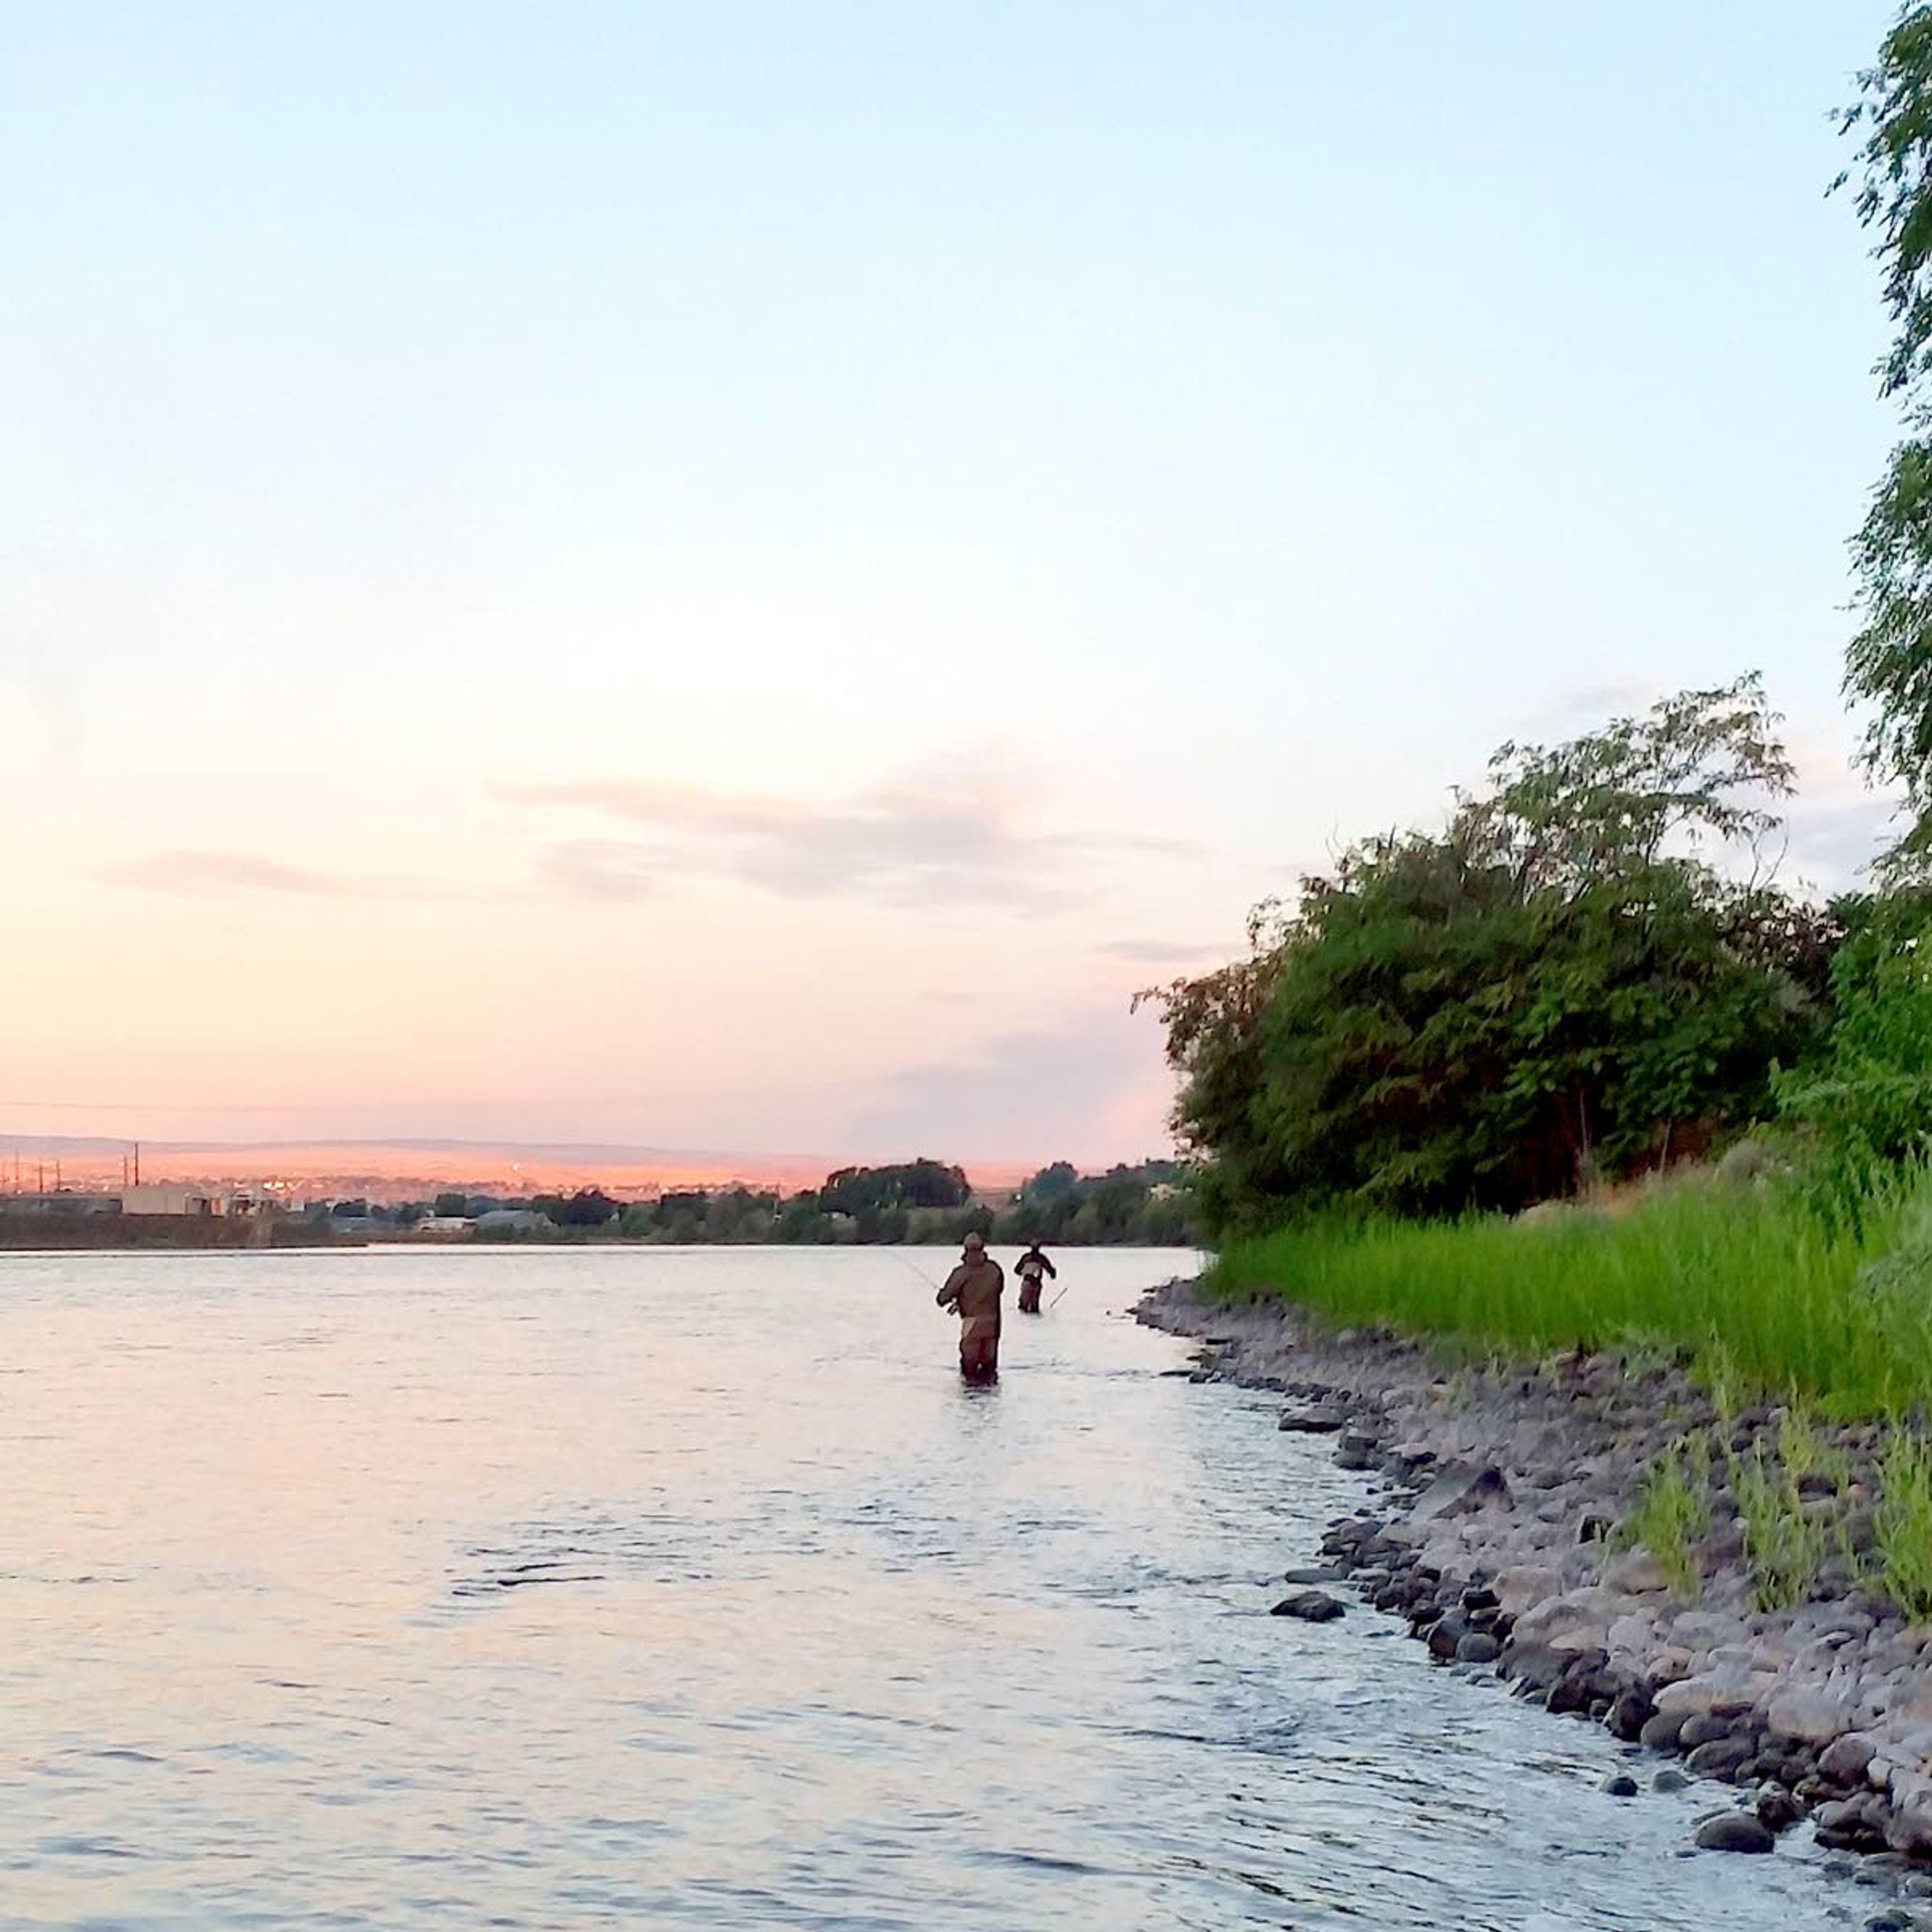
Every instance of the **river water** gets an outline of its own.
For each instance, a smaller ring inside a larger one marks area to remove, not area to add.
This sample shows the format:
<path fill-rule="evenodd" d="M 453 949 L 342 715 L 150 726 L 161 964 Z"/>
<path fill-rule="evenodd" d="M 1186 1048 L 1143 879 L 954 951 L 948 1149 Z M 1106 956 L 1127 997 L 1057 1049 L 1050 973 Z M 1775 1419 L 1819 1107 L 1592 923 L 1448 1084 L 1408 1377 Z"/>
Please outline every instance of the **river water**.
<path fill-rule="evenodd" d="M 1619 1803 L 1598 1789 L 1621 1752 L 1601 1731 L 1525 1708 L 1490 1681 L 1443 1672 L 1370 1611 L 1318 1628 L 1269 1618 L 1270 1573 L 1312 1559 L 1323 1522 L 1363 1494 L 1317 1443 L 1276 1433 L 1268 1399 L 1164 1376 L 1186 1352 L 1118 1312 L 1187 1256 L 1066 1253 L 1060 1305 L 1038 1322 L 1009 1316 L 1002 1385 L 964 1390 L 927 1283 L 946 1258 L 886 1251 L 416 1250 L 9 1258 L 0 1269 L 0 1928 L 805 1927 L 934 1932 L 1041 1928 L 1798 1928 L 1860 1923 L 1876 1903 L 1791 1844 L 1769 1860 L 1675 1856 L 1720 1791 Z"/>

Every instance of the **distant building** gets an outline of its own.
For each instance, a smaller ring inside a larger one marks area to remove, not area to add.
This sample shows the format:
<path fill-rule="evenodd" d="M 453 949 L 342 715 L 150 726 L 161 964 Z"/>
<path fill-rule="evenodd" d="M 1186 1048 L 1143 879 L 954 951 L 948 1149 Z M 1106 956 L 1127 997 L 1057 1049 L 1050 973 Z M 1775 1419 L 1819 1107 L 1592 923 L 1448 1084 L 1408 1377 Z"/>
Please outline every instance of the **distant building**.
<path fill-rule="evenodd" d="M 59 1190 L 52 1192 L 0 1195 L 0 1214 L 25 1216 L 94 1216 L 117 1214 L 122 1211 L 122 1199 L 117 1196 Z"/>
<path fill-rule="evenodd" d="M 466 1216 L 431 1214 L 422 1216 L 413 1223 L 410 1232 L 416 1234 L 448 1238 L 464 1238 L 476 1232 L 478 1222 Z"/>
<path fill-rule="evenodd" d="M 477 1217 L 473 1225 L 476 1234 L 491 1235 L 551 1231 L 554 1226 L 547 1214 L 530 1209 L 499 1209 L 490 1210 Z"/>
<path fill-rule="evenodd" d="M 181 1184 L 155 1183 L 132 1186 L 123 1190 L 120 1198 L 123 1211 L 130 1215 L 180 1216 L 215 1216 L 226 1213 L 226 1201 L 220 1193 Z"/>

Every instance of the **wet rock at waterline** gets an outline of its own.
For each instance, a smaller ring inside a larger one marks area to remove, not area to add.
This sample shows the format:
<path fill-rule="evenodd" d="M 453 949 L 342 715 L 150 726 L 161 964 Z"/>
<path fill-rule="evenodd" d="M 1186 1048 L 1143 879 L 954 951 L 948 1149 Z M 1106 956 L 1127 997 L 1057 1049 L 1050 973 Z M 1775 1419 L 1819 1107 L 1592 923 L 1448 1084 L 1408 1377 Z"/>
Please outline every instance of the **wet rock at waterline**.
<path fill-rule="evenodd" d="M 1286 1410 L 1280 1418 L 1277 1426 L 1281 1432 L 1315 1434 L 1335 1434 L 1342 1431 L 1348 1419 L 1346 1412 L 1340 1408 L 1320 1406 Z"/>
<path fill-rule="evenodd" d="M 1270 1615 L 1311 1622 L 1328 1622 L 1340 1618 L 1345 1615 L 1345 1607 L 1339 1600 L 1318 1589 L 1307 1589 L 1275 1604 Z"/>
<path fill-rule="evenodd" d="M 1750 1854 L 1766 1854 L 1775 1850 L 1775 1838 L 1769 1828 L 1759 1819 L 1749 1813 L 1728 1813 L 1706 1820 L 1697 1829 L 1694 1842 L 1700 1850 Z"/>

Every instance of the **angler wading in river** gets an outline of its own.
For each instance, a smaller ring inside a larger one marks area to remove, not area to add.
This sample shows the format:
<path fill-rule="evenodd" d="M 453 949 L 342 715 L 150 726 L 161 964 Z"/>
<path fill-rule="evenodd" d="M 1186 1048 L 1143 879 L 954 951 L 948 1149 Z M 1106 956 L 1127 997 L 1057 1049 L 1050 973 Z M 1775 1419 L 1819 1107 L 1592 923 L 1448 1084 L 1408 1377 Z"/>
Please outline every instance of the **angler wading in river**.
<path fill-rule="evenodd" d="M 970 1382 L 989 1382 L 997 1379 L 1004 1272 L 986 1252 L 982 1237 L 975 1232 L 965 1238 L 961 1259 L 935 1297 L 939 1306 L 956 1311 L 960 1318 L 960 1366 L 962 1378 Z"/>
<path fill-rule="evenodd" d="M 1021 1283 L 1018 1304 L 1020 1312 L 1036 1314 L 1041 1312 L 1040 1300 L 1044 1277 L 1057 1278 L 1057 1270 L 1035 1238 L 1016 1264 L 1016 1271 Z"/>

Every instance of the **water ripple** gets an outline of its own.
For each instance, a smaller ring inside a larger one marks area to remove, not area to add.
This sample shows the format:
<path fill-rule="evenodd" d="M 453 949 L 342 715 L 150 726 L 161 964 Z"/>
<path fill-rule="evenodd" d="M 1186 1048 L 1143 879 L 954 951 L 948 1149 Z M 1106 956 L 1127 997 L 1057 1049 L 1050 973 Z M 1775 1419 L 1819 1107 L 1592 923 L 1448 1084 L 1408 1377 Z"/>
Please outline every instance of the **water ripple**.
<path fill-rule="evenodd" d="M 1269 1576 L 1310 1558 L 1322 1522 L 1360 1494 L 1316 1446 L 1274 1432 L 1265 1400 L 1166 1377 L 1180 1350 L 1106 1314 L 1172 1266 L 1162 1257 L 1069 1256 L 1070 1298 L 1048 1321 L 1014 1324 L 998 1391 L 963 1392 L 950 1366 L 950 1330 L 896 1258 L 874 1253 L 520 1252 L 14 1258 L 4 1262 L 0 1641 L 8 1729 L 0 1928 L 153 1932 L 754 1924 L 865 1932 L 1059 1932 L 1071 1918 L 1129 1932 L 1258 1926 L 1612 1932 L 1684 1924 L 1713 1932 L 1858 1923 L 1870 1894 L 1834 1889 L 1796 1847 L 1747 1866 L 1676 1856 L 1708 1792 L 1618 1803 L 1598 1788 L 1621 1750 L 1600 1732 L 1526 1710 L 1490 1680 L 1438 1670 L 1366 1610 L 1318 1629 L 1269 1618 Z"/>

